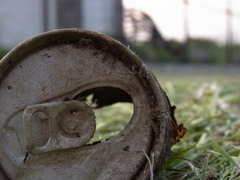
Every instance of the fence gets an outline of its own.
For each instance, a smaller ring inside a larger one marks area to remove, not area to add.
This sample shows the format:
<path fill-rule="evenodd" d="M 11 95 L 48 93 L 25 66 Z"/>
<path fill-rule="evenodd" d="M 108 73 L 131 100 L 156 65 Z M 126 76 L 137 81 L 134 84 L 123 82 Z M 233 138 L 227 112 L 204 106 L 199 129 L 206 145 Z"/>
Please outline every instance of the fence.
<path fill-rule="evenodd" d="M 205 4 L 201 1 L 188 0 L 176 1 L 172 0 L 167 3 L 162 1 L 157 2 L 158 7 L 153 7 L 157 5 L 152 3 L 156 1 L 150 1 L 150 3 L 145 5 L 151 6 L 153 10 L 159 9 L 161 12 L 165 6 L 172 7 L 177 7 L 177 10 L 182 18 L 177 17 L 174 8 L 168 9 L 168 14 L 160 13 L 158 17 L 156 17 L 149 11 L 137 11 L 129 8 L 125 13 L 124 29 L 128 39 L 135 42 L 142 41 L 148 39 L 152 44 L 161 46 L 168 50 L 174 52 L 178 51 L 177 56 L 181 56 L 180 60 L 183 62 L 188 62 L 193 58 L 193 54 L 198 54 L 201 61 L 208 61 L 209 57 L 205 56 L 212 56 L 210 59 L 223 59 L 219 61 L 229 61 L 227 62 L 239 61 L 240 53 L 239 42 L 240 44 L 240 35 L 237 30 L 239 25 L 236 26 L 236 21 L 240 23 L 240 14 L 236 8 L 233 9 L 232 0 L 218 1 L 216 3 L 221 2 L 223 6 L 214 6 L 213 1 L 209 1 Z M 176 35 L 179 28 L 182 33 L 184 44 L 177 50 L 171 47 L 166 37 L 166 24 L 163 23 L 163 15 L 166 21 L 167 18 L 169 22 L 178 27 L 172 30 Z M 212 34 L 207 36 L 201 36 L 197 37 L 196 33 L 193 33 L 193 30 L 198 28 L 208 33 L 212 32 Z M 196 46 L 196 41 L 192 42 L 192 40 L 197 38 L 200 42 L 197 41 L 197 46 L 198 47 L 193 47 L 193 43 Z M 213 29 L 220 25 L 220 27 L 213 33 Z M 180 23 L 176 21 L 180 19 L 184 20 Z M 174 17 L 169 18 L 168 15 L 173 15 Z M 211 48 L 215 52 L 209 52 Z M 196 16 L 196 14 L 201 16 L 200 18 Z M 196 12 L 192 9 L 197 9 L 197 12 Z M 207 17 L 204 20 L 203 16 Z M 221 35 L 216 35 L 221 33 Z"/>

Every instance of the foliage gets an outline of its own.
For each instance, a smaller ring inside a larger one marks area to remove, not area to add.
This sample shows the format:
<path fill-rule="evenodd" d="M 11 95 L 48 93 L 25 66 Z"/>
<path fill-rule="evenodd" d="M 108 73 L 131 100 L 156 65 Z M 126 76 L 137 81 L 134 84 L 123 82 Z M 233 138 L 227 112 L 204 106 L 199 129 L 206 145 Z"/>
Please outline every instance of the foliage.
<path fill-rule="evenodd" d="M 227 50 L 225 45 L 216 42 L 208 39 L 189 39 L 187 47 L 187 53 L 189 58 L 189 62 L 202 63 L 220 63 L 220 64 L 229 62 L 227 55 Z M 166 49 L 166 47 L 159 46 L 159 47 L 155 46 L 149 42 L 145 42 L 139 43 L 134 45 L 130 43 L 131 48 L 134 51 L 143 59 L 147 61 L 164 62 L 179 62 L 180 58 L 184 52 L 184 47 L 187 45 L 183 43 L 185 42 L 180 42 L 172 40 L 168 40 L 167 43 L 170 49 Z M 232 58 L 232 62 L 240 62 L 240 45 L 236 44 L 231 46 Z"/>
<path fill-rule="evenodd" d="M 226 61 L 226 51 L 224 46 L 217 43 L 213 41 L 205 39 L 190 39 L 189 42 L 189 57 L 191 61 L 198 62 L 205 62 L 218 63 L 222 63 Z"/>
<path fill-rule="evenodd" d="M 7 54 L 9 50 L 5 49 L 7 48 L 1 48 L 0 46 L 0 61 L 2 58 L 3 57 Z"/>
<path fill-rule="evenodd" d="M 141 43 L 136 46 L 131 46 L 131 49 L 143 59 L 147 61 L 151 61 L 166 62 L 175 62 L 176 60 L 176 58 L 174 54 L 169 51 L 159 47 L 156 47 L 151 44 L 147 42 L 142 42 L 144 43 Z"/>

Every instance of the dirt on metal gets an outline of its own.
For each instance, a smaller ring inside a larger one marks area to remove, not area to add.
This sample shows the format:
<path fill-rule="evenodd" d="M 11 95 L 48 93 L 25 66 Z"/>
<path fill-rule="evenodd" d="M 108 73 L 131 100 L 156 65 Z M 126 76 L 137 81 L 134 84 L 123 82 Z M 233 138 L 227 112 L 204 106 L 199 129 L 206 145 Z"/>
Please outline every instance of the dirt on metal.
<path fill-rule="evenodd" d="M 157 169 L 159 164 L 164 162 L 165 158 L 171 153 L 171 146 L 179 141 L 184 135 L 186 130 L 182 125 L 178 125 L 174 115 L 175 107 L 171 105 L 166 95 L 149 69 L 133 52 L 116 40 L 99 33 L 78 29 L 67 29 L 43 33 L 20 44 L 4 57 L 0 63 L 0 179 L 17 179 L 22 180 L 45 179 L 77 179 L 81 180 L 92 179 L 104 180 L 109 179 L 149 179 L 151 173 L 146 155 L 150 157 L 154 154 L 153 172 Z M 85 144 L 93 135 L 95 128 L 94 118 L 90 109 L 83 103 L 89 95 L 93 96 L 92 100 L 96 105 L 96 109 L 119 102 L 129 102 L 134 104 L 134 113 L 129 123 L 119 134 L 107 141 L 95 143 L 89 145 Z M 83 112 L 90 111 L 82 117 L 78 112 Z M 91 119 L 91 124 L 86 120 Z M 87 138 L 84 134 L 89 134 Z"/>

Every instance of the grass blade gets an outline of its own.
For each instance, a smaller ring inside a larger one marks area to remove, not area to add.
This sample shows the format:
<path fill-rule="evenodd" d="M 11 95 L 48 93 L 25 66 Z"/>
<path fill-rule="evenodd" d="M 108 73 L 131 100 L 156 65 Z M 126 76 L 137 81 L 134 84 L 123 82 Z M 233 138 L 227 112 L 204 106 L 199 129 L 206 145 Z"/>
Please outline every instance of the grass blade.
<path fill-rule="evenodd" d="M 228 162 L 239 169 L 239 166 L 231 157 L 223 148 L 222 149 L 220 145 L 219 147 L 219 144 L 211 139 L 210 142 L 211 140 L 212 146 L 217 152 L 218 152 L 225 158 L 226 158 Z"/>
<path fill-rule="evenodd" d="M 191 146 L 184 149 L 177 154 L 171 158 L 167 160 L 166 165 L 168 168 L 172 168 L 177 164 L 182 161 L 183 156 L 188 152 L 193 149 L 194 149 L 194 147 L 198 144 L 195 144 Z"/>
<path fill-rule="evenodd" d="M 207 168 L 209 161 L 210 154 L 207 154 L 207 156 L 205 160 L 203 165 L 203 169 L 201 175 L 201 179 L 199 180 L 205 180 L 206 178 L 207 172 Z"/>

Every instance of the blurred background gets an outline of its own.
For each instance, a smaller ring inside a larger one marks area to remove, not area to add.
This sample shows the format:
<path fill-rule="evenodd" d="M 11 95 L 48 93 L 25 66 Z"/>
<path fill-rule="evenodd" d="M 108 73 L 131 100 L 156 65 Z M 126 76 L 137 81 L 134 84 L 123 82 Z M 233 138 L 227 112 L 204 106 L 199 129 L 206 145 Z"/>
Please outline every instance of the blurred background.
<path fill-rule="evenodd" d="M 124 0 L 0 0 L 0 59 L 11 49 L 23 41 L 42 32 L 64 28 L 83 28 L 104 33 L 120 41 L 136 53 L 147 65 L 152 71 L 173 104 L 177 106 L 175 115 L 179 124 L 183 123 L 187 130 L 185 137 L 177 144 L 173 146 L 173 151 L 180 152 L 177 156 L 172 158 L 160 167 L 160 171 L 155 174 L 156 179 L 230 179 L 240 174 L 240 69 L 240 0 L 234 0 Z M 134 108 L 132 104 L 121 103 L 94 111 L 97 123 L 97 130 L 92 141 L 108 139 L 119 133 L 131 119 Z M 211 147 L 213 140 L 218 143 L 225 151 Z M 231 165 L 234 160 L 239 166 Z M 222 157 L 220 152 L 224 152 Z"/>
<path fill-rule="evenodd" d="M 119 40 L 137 53 L 143 61 L 158 62 L 176 62 L 187 63 L 191 62 L 204 63 L 240 63 L 240 13 L 240 1 L 236 0 L 150 0 L 146 1 L 136 0 L 37 0 L 1 0 L 0 13 L 0 57 L 16 45 L 30 37 L 46 31 L 64 28 L 83 28 L 104 33 Z"/>

